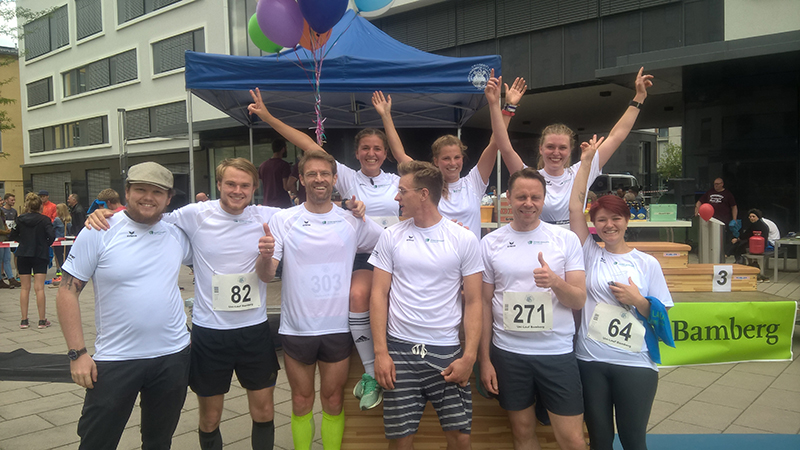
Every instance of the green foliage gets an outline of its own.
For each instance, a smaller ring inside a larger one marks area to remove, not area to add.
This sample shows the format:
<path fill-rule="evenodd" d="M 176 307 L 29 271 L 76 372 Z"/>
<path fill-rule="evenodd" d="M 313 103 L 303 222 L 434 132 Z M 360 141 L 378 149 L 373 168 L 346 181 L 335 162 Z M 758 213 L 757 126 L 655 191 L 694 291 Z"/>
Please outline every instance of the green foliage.
<path fill-rule="evenodd" d="M 672 178 L 679 178 L 682 174 L 682 149 L 680 145 L 669 143 L 664 151 L 661 155 L 657 164 L 657 171 L 662 180 L 668 180 Z"/>

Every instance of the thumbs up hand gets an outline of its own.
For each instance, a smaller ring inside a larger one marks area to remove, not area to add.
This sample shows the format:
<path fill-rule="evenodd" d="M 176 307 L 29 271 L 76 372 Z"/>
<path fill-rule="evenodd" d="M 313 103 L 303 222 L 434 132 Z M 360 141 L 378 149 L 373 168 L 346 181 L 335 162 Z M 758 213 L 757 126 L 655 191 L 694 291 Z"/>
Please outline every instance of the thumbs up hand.
<path fill-rule="evenodd" d="M 542 288 L 552 288 L 560 279 L 550 268 L 548 264 L 544 260 L 542 252 L 539 252 L 538 259 L 541 267 L 533 270 L 536 286 Z"/>
<path fill-rule="evenodd" d="M 263 226 L 264 232 L 264 236 L 260 237 L 258 244 L 259 255 L 263 257 L 272 257 L 274 253 L 275 241 L 270 231 L 268 223 L 264 223 Z"/>

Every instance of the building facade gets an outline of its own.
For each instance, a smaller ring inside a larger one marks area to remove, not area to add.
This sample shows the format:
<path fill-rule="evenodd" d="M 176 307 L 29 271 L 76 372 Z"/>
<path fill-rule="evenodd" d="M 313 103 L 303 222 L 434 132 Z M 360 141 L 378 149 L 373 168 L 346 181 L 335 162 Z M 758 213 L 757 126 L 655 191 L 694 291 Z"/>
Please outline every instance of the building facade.
<path fill-rule="evenodd" d="M 21 117 L 18 48 L 0 47 L 0 80 L 8 80 L 0 88 L 0 96 L 12 101 L 2 106 L 6 124 L 12 127 L 0 131 L 0 199 L 7 193 L 13 193 L 20 199 L 24 198 L 22 165 L 24 161 L 23 140 L 23 129 Z"/>

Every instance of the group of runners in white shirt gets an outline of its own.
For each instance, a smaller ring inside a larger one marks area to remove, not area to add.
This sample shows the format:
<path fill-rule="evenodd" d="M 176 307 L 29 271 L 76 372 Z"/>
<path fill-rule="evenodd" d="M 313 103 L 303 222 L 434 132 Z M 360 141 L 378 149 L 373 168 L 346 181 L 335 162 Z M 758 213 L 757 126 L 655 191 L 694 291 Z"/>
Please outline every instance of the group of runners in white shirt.
<path fill-rule="evenodd" d="M 585 413 L 593 449 L 610 449 L 614 434 L 614 408 L 621 440 L 626 449 L 644 448 L 645 429 L 657 382 L 656 368 L 643 341 L 644 326 L 638 321 L 616 336 L 597 336 L 597 331 L 631 305 L 647 317 L 649 297 L 672 304 L 657 261 L 626 246 L 624 236 L 628 215 L 604 201 L 591 209 L 604 249 L 591 238 L 583 216 L 586 189 L 631 130 L 652 81 L 640 71 L 636 80 L 636 96 L 607 138 L 582 143 L 582 161 L 570 166 L 569 155 L 575 144 L 572 131 L 560 124 L 545 128 L 540 143 L 539 171 L 526 167 L 512 147 L 506 129 L 527 86 L 520 78 L 506 89 L 506 107 L 500 108 L 501 79 L 491 76 L 486 88 L 494 136 L 467 177 L 461 177 L 465 146 L 454 136 L 444 136 L 433 143 L 433 164 L 414 161 L 405 153 L 391 119 L 391 98 L 377 91 L 372 97 L 387 134 L 369 128 L 356 136 L 357 171 L 338 163 L 307 135 L 271 116 L 256 88 L 249 110 L 306 153 L 298 170 L 308 198 L 304 204 L 284 210 L 249 205 L 258 180 L 256 167 L 241 158 L 223 161 L 216 171 L 221 200 L 189 205 L 163 217 L 155 226 L 173 224 L 187 236 L 190 246 L 174 244 L 194 266 L 197 288 L 193 319 L 189 382 L 200 403 L 199 437 L 202 449 L 222 448 L 219 424 L 233 370 L 247 392 L 253 424 L 253 448 L 272 448 L 274 437 L 272 396 L 279 368 L 267 322 L 265 293 L 279 263 L 283 260 L 281 334 L 285 367 L 292 392 L 292 433 L 295 449 L 309 449 L 315 435 L 313 415 L 315 368 L 321 373 L 322 439 L 325 449 L 340 449 L 344 427 L 343 394 L 353 345 L 364 363 L 365 374 L 353 390 L 364 410 L 383 402 L 385 433 L 391 448 L 411 448 L 427 400 L 435 407 L 450 448 L 469 448 L 472 410 L 469 376 L 478 360 L 482 384 L 508 412 L 516 449 L 536 448 L 534 401 L 540 398 L 549 414 L 561 448 L 587 448 L 581 431 Z M 480 240 L 480 203 L 499 150 L 511 174 L 508 190 L 514 221 Z M 124 235 L 130 227 L 124 219 L 95 213 L 89 223 L 110 232 L 86 234 L 110 247 L 119 245 L 99 236 Z M 87 358 L 81 355 L 72 364 L 77 383 L 92 388 L 85 382 Z M 399 176 L 381 171 L 389 149 L 398 162 Z M 91 267 L 71 272 L 68 260 L 65 278 L 86 281 L 92 274 Z M 98 357 L 101 339 L 108 339 L 105 324 L 118 319 L 101 318 L 98 306 Z M 341 207 L 330 202 L 334 187 L 349 201 Z M 166 247 L 149 251 L 145 263 L 159 260 Z M 583 311 L 576 344 L 574 312 Z M 573 231 L 546 222 L 569 223 Z M 65 333 L 71 349 L 80 344 Z M 182 234 L 168 227 L 178 243 Z M 600 303 L 613 309 L 594 312 Z M 464 347 L 458 335 L 463 325 Z M 156 332 L 145 339 L 160 340 Z"/>

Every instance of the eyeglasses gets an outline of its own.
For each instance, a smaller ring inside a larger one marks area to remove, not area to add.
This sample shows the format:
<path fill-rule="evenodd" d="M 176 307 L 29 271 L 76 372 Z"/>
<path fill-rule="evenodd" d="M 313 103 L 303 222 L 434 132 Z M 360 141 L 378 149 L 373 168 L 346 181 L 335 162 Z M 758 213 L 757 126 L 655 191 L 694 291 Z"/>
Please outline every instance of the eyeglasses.
<path fill-rule="evenodd" d="M 399 188 L 397 192 L 400 196 L 402 196 L 406 195 L 407 192 L 412 191 L 418 191 L 423 189 L 425 188 L 415 188 L 409 189 L 407 190 L 403 188 Z"/>

